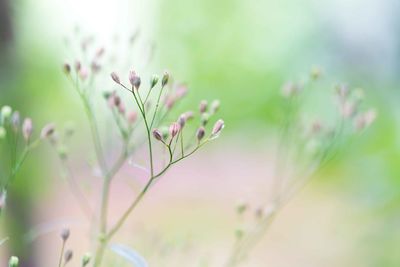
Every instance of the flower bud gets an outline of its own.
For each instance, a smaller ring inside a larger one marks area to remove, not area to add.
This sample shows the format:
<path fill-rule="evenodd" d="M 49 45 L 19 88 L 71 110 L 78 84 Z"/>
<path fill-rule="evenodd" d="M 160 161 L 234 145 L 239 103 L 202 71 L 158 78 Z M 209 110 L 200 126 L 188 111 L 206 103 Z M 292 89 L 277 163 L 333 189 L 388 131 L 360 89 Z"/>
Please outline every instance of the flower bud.
<path fill-rule="evenodd" d="M 163 140 L 163 138 L 162 134 L 158 129 L 154 129 L 153 132 L 153 136 L 156 140 L 161 141 Z"/>
<path fill-rule="evenodd" d="M 92 73 L 97 73 L 101 70 L 101 66 L 98 62 L 94 61 L 91 63 L 91 67 Z"/>
<path fill-rule="evenodd" d="M 139 88 L 141 83 L 141 79 L 140 78 L 136 73 L 135 71 L 130 71 L 129 76 L 129 80 L 133 88 L 135 88 L 137 91 Z"/>
<path fill-rule="evenodd" d="M 124 115 L 126 110 L 125 107 L 124 103 L 123 102 L 119 102 L 121 103 L 118 105 L 118 110 L 120 114 Z"/>
<path fill-rule="evenodd" d="M 168 110 L 171 110 L 175 104 L 176 103 L 176 99 L 172 96 L 168 96 L 165 101 L 165 105 Z"/>
<path fill-rule="evenodd" d="M 194 115 L 192 111 L 188 111 L 185 113 L 186 121 L 188 121 L 194 118 Z"/>
<path fill-rule="evenodd" d="M 86 80 L 89 75 L 89 73 L 87 69 L 86 68 L 82 68 L 78 73 L 81 80 L 84 80 L 82 81 Z"/>
<path fill-rule="evenodd" d="M 82 258 L 82 267 L 84 267 L 88 265 L 91 259 L 91 254 L 89 253 L 85 253 Z"/>
<path fill-rule="evenodd" d="M 204 112 L 201 116 L 201 124 L 204 126 L 208 123 L 210 116 L 209 114 L 205 112 L 205 114 Z"/>
<path fill-rule="evenodd" d="M 169 79 L 169 74 L 168 72 L 164 72 L 162 79 L 162 87 L 163 87 L 168 83 Z"/>
<path fill-rule="evenodd" d="M 219 134 L 224 127 L 224 121 L 220 119 L 221 120 L 219 120 L 215 123 L 212 131 L 212 135 L 215 135 Z"/>
<path fill-rule="evenodd" d="M 15 132 L 19 132 L 18 131 L 20 124 L 20 113 L 17 111 L 15 111 L 12 115 L 11 119 L 11 123 Z"/>
<path fill-rule="evenodd" d="M 216 113 L 219 109 L 220 105 L 220 101 L 218 100 L 214 100 L 211 105 L 211 110 L 212 114 Z"/>
<path fill-rule="evenodd" d="M 1 121 L 4 122 L 4 121 L 9 119 L 12 113 L 12 111 L 11 107 L 6 105 L 7 106 L 3 106 L 1 110 Z"/>
<path fill-rule="evenodd" d="M 5 138 L 7 134 L 6 129 L 2 126 L 0 126 L 0 140 L 1 140 Z"/>
<path fill-rule="evenodd" d="M 197 131 L 196 136 L 198 141 L 200 141 L 204 138 L 205 134 L 205 129 L 204 127 L 200 127 Z"/>
<path fill-rule="evenodd" d="M 129 124 L 131 125 L 135 123 L 137 119 L 137 113 L 134 111 L 130 111 L 129 113 L 128 111 L 127 117 L 126 117 Z"/>
<path fill-rule="evenodd" d="M 42 129 L 40 136 L 43 140 L 44 139 L 51 137 L 55 131 L 55 125 L 52 123 L 48 123 L 50 124 L 45 125 Z"/>
<path fill-rule="evenodd" d="M 114 81 L 115 82 L 118 84 L 120 84 L 120 79 L 118 75 L 114 72 L 112 72 L 111 75 L 111 77 Z"/>
<path fill-rule="evenodd" d="M 178 119 L 178 123 L 180 126 L 180 128 L 183 128 L 185 126 L 186 122 L 186 118 L 185 114 L 182 114 Z"/>
<path fill-rule="evenodd" d="M 25 118 L 25 119 L 22 126 L 22 133 L 24 138 L 26 142 L 28 142 L 32 134 L 33 130 L 33 124 L 31 119 L 29 118 Z"/>
<path fill-rule="evenodd" d="M 185 84 L 181 84 L 177 86 L 176 90 L 176 94 L 177 98 L 184 98 L 182 97 L 186 96 L 188 89 L 186 85 Z"/>
<path fill-rule="evenodd" d="M 11 267 L 18 267 L 19 265 L 19 258 L 14 256 L 10 257 L 8 266 Z"/>
<path fill-rule="evenodd" d="M 102 47 L 98 49 L 95 55 L 97 57 L 95 58 L 99 58 L 104 54 L 105 50 L 104 47 Z"/>
<path fill-rule="evenodd" d="M 66 228 L 64 229 L 63 229 L 60 235 L 64 243 L 65 242 L 68 240 L 68 239 L 70 235 L 70 230 Z"/>
<path fill-rule="evenodd" d="M 205 113 L 207 110 L 208 104 L 206 100 L 202 100 L 199 105 L 200 114 L 201 113 Z"/>
<path fill-rule="evenodd" d="M 64 255 L 64 259 L 65 263 L 63 264 L 65 264 L 72 260 L 73 256 L 73 251 L 71 250 L 67 250 Z"/>
<path fill-rule="evenodd" d="M 76 61 L 75 64 L 75 70 L 78 74 L 81 70 L 82 68 L 81 62 L 80 61 Z"/>
<path fill-rule="evenodd" d="M 150 80 L 150 89 L 154 88 L 154 86 L 158 83 L 159 77 L 157 75 L 153 75 Z"/>
<path fill-rule="evenodd" d="M 173 138 L 179 133 L 180 129 L 180 125 L 177 123 L 175 122 L 171 124 L 169 128 L 169 132 L 172 138 Z"/>
<path fill-rule="evenodd" d="M 63 70 L 65 74 L 69 75 L 71 71 L 71 66 L 67 63 L 66 62 L 63 66 Z"/>

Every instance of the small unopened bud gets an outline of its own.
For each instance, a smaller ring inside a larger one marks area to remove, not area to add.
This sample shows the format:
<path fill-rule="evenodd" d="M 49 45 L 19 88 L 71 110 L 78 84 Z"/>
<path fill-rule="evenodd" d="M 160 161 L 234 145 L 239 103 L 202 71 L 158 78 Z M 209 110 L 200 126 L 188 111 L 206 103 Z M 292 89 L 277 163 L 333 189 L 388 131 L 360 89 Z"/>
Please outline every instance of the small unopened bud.
<path fill-rule="evenodd" d="M 12 114 L 11 121 L 13 128 L 14 131 L 17 132 L 20 126 L 20 113 L 17 111 L 16 111 Z"/>
<path fill-rule="evenodd" d="M 139 88 L 141 83 L 141 79 L 140 78 L 136 73 L 135 71 L 130 71 L 129 76 L 129 80 L 133 88 L 135 88 L 137 91 Z"/>
<path fill-rule="evenodd" d="M 311 71 L 310 75 L 313 80 L 318 80 L 316 79 L 320 78 L 322 72 L 320 68 L 316 66 L 314 66 L 311 70 Z"/>
<path fill-rule="evenodd" d="M 215 123 L 212 131 L 212 135 L 215 135 L 219 134 L 224 127 L 224 121 L 220 119 L 221 120 L 219 120 Z"/>
<path fill-rule="evenodd" d="M 154 129 L 153 132 L 153 136 L 156 140 L 161 141 L 163 140 L 163 136 L 161 132 L 157 129 Z"/>
<path fill-rule="evenodd" d="M 202 100 L 199 105 L 200 114 L 201 113 L 205 113 L 207 110 L 208 104 L 206 100 Z"/>
<path fill-rule="evenodd" d="M 200 127 L 197 131 L 196 136 L 198 141 L 200 141 L 204 138 L 205 134 L 205 129 L 204 127 Z"/>
<path fill-rule="evenodd" d="M 0 140 L 1 140 L 5 138 L 7 134 L 6 129 L 2 126 L 0 126 Z"/>
<path fill-rule="evenodd" d="M 150 89 L 154 88 L 154 86 L 158 83 L 159 77 L 157 75 L 153 75 L 150 80 Z"/>
<path fill-rule="evenodd" d="M 169 132 L 172 138 L 173 138 L 179 133 L 180 129 L 180 125 L 177 123 L 175 122 L 171 124 L 169 128 Z"/>
<path fill-rule="evenodd" d="M 63 70 L 65 74 L 69 75 L 71 72 L 71 66 L 67 63 L 66 62 L 63 66 Z"/>
<path fill-rule="evenodd" d="M 75 64 L 75 68 L 76 72 L 78 72 L 79 74 L 80 70 L 81 72 L 82 66 L 80 61 L 76 61 Z"/>
<path fill-rule="evenodd" d="M 64 229 L 63 229 L 60 235 L 64 243 L 65 242 L 68 240 L 68 239 L 70 235 L 70 230 L 66 228 Z"/>
<path fill-rule="evenodd" d="M 18 267 L 19 265 L 19 258 L 15 256 L 11 256 L 9 260 L 9 262 L 8 266 L 11 267 Z"/>
<path fill-rule="evenodd" d="M 78 73 L 81 80 L 84 80 L 82 81 L 86 80 L 89 75 L 89 73 L 87 69 L 86 68 L 82 68 Z"/>
<path fill-rule="evenodd" d="M 183 128 L 185 126 L 186 122 L 186 118 L 185 114 L 182 114 L 178 119 L 178 123 L 180 126 L 180 128 Z"/>
<path fill-rule="evenodd" d="M 354 114 L 355 116 L 356 110 L 356 104 L 348 100 L 341 105 L 341 114 L 344 118 L 348 118 L 353 117 Z"/>
<path fill-rule="evenodd" d="M 95 56 L 97 57 L 95 58 L 99 58 L 104 54 L 105 50 L 104 47 L 102 47 L 98 49 Z"/>
<path fill-rule="evenodd" d="M 64 255 L 64 258 L 65 264 L 72 260 L 73 256 L 73 251 L 71 250 L 67 250 Z"/>
<path fill-rule="evenodd" d="M 176 99 L 172 96 L 168 96 L 165 101 L 165 105 L 168 110 L 171 110 L 175 104 L 176 103 Z"/>
<path fill-rule="evenodd" d="M 3 122 L 8 119 L 9 119 L 12 113 L 12 111 L 11 107 L 6 105 L 7 106 L 3 106 L 1 110 L 1 118 Z"/>
<path fill-rule="evenodd" d="M 91 259 L 91 254 L 89 253 L 85 253 L 82 258 L 82 267 L 84 267 L 88 265 Z"/>
<path fill-rule="evenodd" d="M 112 72 L 111 75 L 111 77 L 114 81 L 115 82 L 118 84 L 120 84 L 120 79 L 118 75 L 114 72 Z"/>
<path fill-rule="evenodd" d="M 169 127 L 165 126 L 161 128 L 160 127 L 160 131 L 162 135 L 164 141 L 165 140 L 168 138 L 169 134 Z"/>
<path fill-rule="evenodd" d="M 53 134 L 55 130 L 55 125 L 53 123 L 49 123 L 51 124 L 48 124 L 43 127 L 40 135 L 42 139 L 44 139 L 48 138 L 53 135 Z"/>
<path fill-rule="evenodd" d="M 219 110 L 220 106 L 220 101 L 218 100 L 214 100 L 211 105 L 211 111 L 213 115 L 215 113 Z"/>
<path fill-rule="evenodd" d="M 119 107 L 121 103 L 121 100 L 119 96 L 115 95 L 113 95 L 113 100 L 114 106 Z"/>
<path fill-rule="evenodd" d="M 97 73 L 101 70 L 101 66 L 98 62 L 94 61 L 91 63 L 91 69 L 93 73 Z"/>
<path fill-rule="evenodd" d="M 120 114 L 124 115 L 126 110 L 125 107 L 124 103 L 123 102 L 119 102 L 121 103 L 118 105 L 118 110 Z"/>
<path fill-rule="evenodd" d="M 206 126 L 209 121 L 210 115 L 206 112 L 202 114 L 201 117 L 201 124 L 204 126 Z"/>
<path fill-rule="evenodd" d="M 185 114 L 186 120 L 188 121 L 194 118 L 194 115 L 192 111 L 187 111 Z"/>
<path fill-rule="evenodd" d="M 188 89 L 187 85 L 183 84 L 181 84 L 177 86 L 176 91 L 176 96 L 179 98 L 184 98 L 182 97 L 186 96 Z"/>
<path fill-rule="evenodd" d="M 126 117 L 129 124 L 131 125 L 135 123 L 137 119 L 137 113 L 134 111 L 130 111 L 129 113 L 128 111 L 127 117 Z"/>
<path fill-rule="evenodd" d="M 246 202 L 242 201 L 240 201 L 237 206 L 236 209 L 236 210 L 238 214 L 242 214 L 247 210 L 248 206 Z"/>
<path fill-rule="evenodd" d="M 31 119 L 30 118 L 26 118 L 23 123 L 22 128 L 23 137 L 27 143 L 32 135 L 33 129 L 33 124 Z"/>
<path fill-rule="evenodd" d="M 168 83 L 169 79 L 169 74 L 168 72 L 164 72 L 162 79 L 162 87 L 163 87 Z"/>

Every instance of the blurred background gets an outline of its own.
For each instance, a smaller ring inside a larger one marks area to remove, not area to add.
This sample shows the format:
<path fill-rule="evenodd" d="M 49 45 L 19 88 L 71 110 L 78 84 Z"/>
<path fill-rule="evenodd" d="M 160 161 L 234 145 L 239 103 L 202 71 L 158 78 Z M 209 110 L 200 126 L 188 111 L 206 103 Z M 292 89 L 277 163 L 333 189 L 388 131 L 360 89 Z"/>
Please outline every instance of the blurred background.
<path fill-rule="evenodd" d="M 0 0 L 0 105 L 9 105 L 34 119 L 36 130 L 50 120 L 61 126 L 66 122 L 73 121 L 79 130 L 74 139 L 77 170 L 90 176 L 79 152 L 80 145 L 91 147 L 82 106 L 62 73 L 61 67 L 65 60 L 73 61 L 78 56 L 72 45 L 79 42 L 77 34 L 94 36 L 96 42 L 114 50 L 122 60 L 145 75 L 169 70 L 175 78 L 188 84 L 191 91 L 183 108 L 197 106 L 199 99 L 221 99 L 221 115 L 227 125 L 221 138 L 165 176 L 125 228 L 119 239 L 133 246 L 149 260 L 150 266 L 217 266 L 230 249 L 236 224 L 234 210 L 237 200 L 245 198 L 257 203 L 266 194 L 265 182 L 271 175 L 271 161 L 274 144 L 271 132 L 279 125 L 282 112 L 280 89 L 287 80 L 300 80 L 307 76 L 313 66 L 320 66 L 328 81 L 320 84 L 321 90 L 330 90 L 335 83 L 342 82 L 365 89 L 367 102 L 378 110 L 378 119 L 371 129 L 353 139 L 350 146 L 283 209 L 272 226 L 269 233 L 244 266 L 400 266 L 400 228 L 400 170 L 399 115 L 400 2 L 395 0 L 303 0 L 299 1 L 281 0 L 209 0 L 195 1 L 175 0 L 119 1 Z M 87 235 L 76 206 L 59 174 L 59 167 L 49 147 L 43 144 L 26 162 L 10 194 L 7 218 L 2 217 L 0 237 L 9 236 L 10 240 L 0 248 L 3 266 L 10 252 L 30 261 L 26 266 L 53 266 L 58 256 L 49 254 L 47 249 L 59 246 L 58 228 L 44 233 L 33 241 L 26 237 L 43 225 L 72 225 L 72 243 L 78 255 L 88 249 Z M 125 189 L 123 180 L 114 188 L 113 209 L 116 213 L 133 193 Z M 100 87 L 113 86 L 107 75 L 114 70 L 122 71 L 125 67 L 110 64 L 102 71 L 106 81 Z M 138 40 L 133 48 L 119 45 L 136 33 Z M 121 259 L 121 266 L 130 266 Z"/>

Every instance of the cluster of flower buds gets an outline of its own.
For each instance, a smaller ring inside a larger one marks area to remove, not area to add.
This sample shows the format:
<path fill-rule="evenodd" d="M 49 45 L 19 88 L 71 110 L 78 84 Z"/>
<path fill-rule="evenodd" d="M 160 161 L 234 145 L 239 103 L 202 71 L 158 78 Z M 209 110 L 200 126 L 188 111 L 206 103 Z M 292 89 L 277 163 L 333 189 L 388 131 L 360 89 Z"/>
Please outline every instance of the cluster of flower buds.
<path fill-rule="evenodd" d="M 351 90 L 345 85 L 338 85 L 335 89 L 339 107 L 339 111 L 343 119 L 351 121 L 357 131 L 361 131 L 372 124 L 376 118 L 377 115 L 375 110 L 371 109 L 364 111 L 360 110 L 364 99 L 364 92 L 362 89 L 358 88 Z"/>
<path fill-rule="evenodd" d="M 60 259 L 60 265 L 61 263 L 61 259 L 65 260 L 62 266 L 63 266 L 67 265 L 72 259 L 74 254 L 72 250 L 70 249 L 68 249 L 64 252 L 65 247 L 67 242 L 70 237 L 70 230 L 67 228 L 66 228 L 61 231 L 60 235 L 62 242 L 62 246 L 61 253 L 62 257 Z M 85 267 L 90 263 L 91 257 L 90 253 L 86 253 L 82 256 L 81 265 L 83 267 Z"/>
<path fill-rule="evenodd" d="M 0 140 L 6 138 L 7 132 L 11 132 L 11 134 L 16 134 L 22 133 L 23 137 L 28 144 L 31 139 L 33 131 L 33 126 L 31 118 L 24 118 L 21 126 L 21 119 L 19 111 L 12 111 L 11 107 L 7 106 L 2 106 L 0 113 Z"/>

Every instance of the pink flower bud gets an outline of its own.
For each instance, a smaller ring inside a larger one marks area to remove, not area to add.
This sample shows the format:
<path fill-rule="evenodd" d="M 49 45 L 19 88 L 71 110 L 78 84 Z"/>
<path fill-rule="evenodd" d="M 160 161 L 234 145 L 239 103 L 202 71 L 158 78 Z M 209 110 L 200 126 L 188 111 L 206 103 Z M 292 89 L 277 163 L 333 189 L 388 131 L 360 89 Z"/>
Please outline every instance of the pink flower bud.
<path fill-rule="evenodd" d="M 55 125 L 52 123 L 45 125 L 42 129 L 40 136 L 42 139 L 49 138 L 54 133 L 55 129 Z"/>
<path fill-rule="evenodd" d="M 118 75 L 114 72 L 112 72 L 111 75 L 111 77 L 114 81 L 115 82 L 118 84 L 120 84 L 120 79 Z"/>
<path fill-rule="evenodd" d="M 134 124 L 136 122 L 137 118 L 137 113 L 134 111 L 130 111 L 127 115 L 127 120 L 129 124 Z"/>
<path fill-rule="evenodd" d="M 200 141 L 201 141 L 205 135 L 205 129 L 204 127 L 200 127 L 197 131 L 196 136 L 199 142 Z"/>
<path fill-rule="evenodd" d="M 192 111 L 188 111 L 185 113 L 186 121 L 188 121 L 194 118 L 194 115 Z"/>
<path fill-rule="evenodd" d="M 176 94 L 177 98 L 184 98 L 182 97 L 186 96 L 188 89 L 186 85 L 185 84 L 181 84 L 177 86 L 176 90 Z"/>
<path fill-rule="evenodd" d="M 207 111 L 208 104 L 206 100 L 202 100 L 200 103 L 199 107 L 200 113 L 203 113 Z"/>
<path fill-rule="evenodd" d="M 215 123 L 212 131 L 212 135 L 215 135 L 219 134 L 224 127 L 224 121 L 220 119 L 221 120 L 219 120 Z"/>
<path fill-rule="evenodd" d="M 82 66 L 80 61 L 76 61 L 75 64 L 75 68 L 76 72 L 78 72 L 79 73 L 81 69 Z"/>
<path fill-rule="evenodd" d="M 173 138 L 179 133 L 180 129 L 180 125 L 177 123 L 175 122 L 171 124 L 169 130 L 169 132 L 172 138 Z"/>
<path fill-rule="evenodd" d="M 162 134 L 158 129 L 154 129 L 153 132 L 153 136 L 156 140 L 161 141 L 162 141 L 163 137 L 162 138 Z"/>
<path fill-rule="evenodd" d="M 23 135 L 26 142 L 28 142 L 32 134 L 33 130 L 33 124 L 31 119 L 30 118 L 26 118 L 23 123 L 22 130 Z"/>
<path fill-rule="evenodd" d="M 168 110 L 171 110 L 173 107 L 176 101 L 176 99 L 172 96 L 168 96 L 165 101 L 165 105 Z"/>
<path fill-rule="evenodd" d="M 80 68 L 79 75 L 82 80 L 86 80 L 89 74 L 88 70 L 86 68 L 82 68 L 81 70 Z"/>
<path fill-rule="evenodd" d="M 125 106 L 123 102 L 120 102 L 119 106 L 118 104 L 118 110 L 120 114 L 125 114 L 126 111 Z"/>
<path fill-rule="evenodd" d="M 129 80 L 133 88 L 135 88 L 137 91 L 139 88 L 141 83 L 141 79 L 140 78 L 136 73 L 135 71 L 130 71 L 129 76 Z"/>

